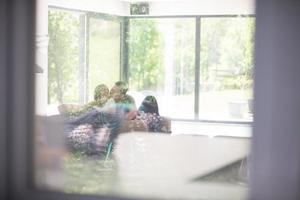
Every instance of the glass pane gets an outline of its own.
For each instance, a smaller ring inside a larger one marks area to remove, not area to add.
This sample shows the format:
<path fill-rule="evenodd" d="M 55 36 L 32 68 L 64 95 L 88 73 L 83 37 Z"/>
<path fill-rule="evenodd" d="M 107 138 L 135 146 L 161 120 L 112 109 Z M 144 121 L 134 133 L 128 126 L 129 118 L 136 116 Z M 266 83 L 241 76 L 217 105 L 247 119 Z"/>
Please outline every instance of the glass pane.
<path fill-rule="evenodd" d="M 79 56 L 80 48 L 79 44 L 80 36 L 80 13 L 63 12 L 55 10 L 49 10 L 48 15 L 49 22 L 48 25 L 49 34 L 48 61 L 48 108 L 50 108 L 49 112 L 53 113 L 53 110 L 50 109 L 62 103 L 79 103 L 79 85 L 82 84 L 78 81 L 80 76 L 79 71 Z"/>
<path fill-rule="evenodd" d="M 97 85 L 102 84 L 106 84 L 110 89 L 116 81 L 120 80 L 120 29 L 120 22 L 116 21 L 102 19 L 96 18 L 90 18 L 89 23 L 89 54 L 88 83 L 88 99 L 93 101 L 94 95 L 94 90 Z"/>
<path fill-rule="evenodd" d="M 129 82 L 131 93 L 136 99 L 138 105 L 146 95 L 150 94 L 157 97 L 161 114 L 167 116 L 174 118 L 187 119 L 194 119 L 194 97 L 195 47 L 195 18 L 178 18 L 170 19 L 158 18 L 156 19 L 130 19 L 129 34 Z"/>
<path fill-rule="evenodd" d="M 252 121 L 252 109 L 253 65 L 254 67 L 253 57 L 254 35 L 255 21 L 253 17 L 242 17 L 238 18 L 226 17 L 221 17 L 217 18 L 201 18 L 201 27 L 200 78 L 200 113 L 199 115 L 201 119 L 222 120 L 247 121 Z"/>

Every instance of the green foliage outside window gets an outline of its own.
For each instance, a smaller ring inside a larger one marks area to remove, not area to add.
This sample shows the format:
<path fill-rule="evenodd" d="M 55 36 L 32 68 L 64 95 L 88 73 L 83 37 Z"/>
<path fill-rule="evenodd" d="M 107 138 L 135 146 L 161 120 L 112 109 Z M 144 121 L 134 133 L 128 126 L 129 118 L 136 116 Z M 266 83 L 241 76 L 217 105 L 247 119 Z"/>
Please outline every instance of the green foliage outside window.
<path fill-rule="evenodd" d="M 48 22 L 49 41 L 48 58 L 48 104 L 67 103 L 73 103 L 78 102 L 79 98 L 78 91 L 78 78 L 79 56 L 79 20 L 78 16 L 67 12 L 63 12 L 52 10 L 50 10 L 48 14 L 49 19 Z"/>
<path fill-rule="evenodd" d="M 118 21 L 104 19 L 98 18 L 89 18 L 89 33 L 88 35 L 89 39 L 88 64 L 88 81 L 87 79 L 88 89 L 89 101 L 93 100 L 94 90 L 97 85 L 102 84 L 106 84 L 110 89 L 114 84 L 115 82 L 120 80 L 120 22 Z"/>
<path fill-rule="evenodd" d="M 204 18 L 201 22 L 201 56 L 200 54 L 201 68 L 201 82 L 205 84 L 211 82 L 215 84 L 215 90 L 230 89 L 252 89 L 252 78 L 254 64 L 253 61 L 253 54 L 255 22 L 254 18 L 249 17 L 247 18 Z"/>
<path fill-rule="evenodd" d="M 162 85 L 163 81 L 162 51 L 160 47 L 161 39 L 154 20 L 142 19 L 137 20 L 130 20 L 130 25 L 129 48 L 129 64 L 130 68 L 129 71 L 130 83 L 131 89 L 141 90 L 146 88 L 150 90 L 156 90 L 157 86 Z"/>
<path fill-rule="evenodd" d="M 174 52 L 175 50 L 174 57 L 174 81 L 175 85 L 174 89 L 173 94 L 178 95 L 189 95 L 194 93 L 195 79 L 195 20 L 191 19 L 177 19 L 174 22 Z"/>

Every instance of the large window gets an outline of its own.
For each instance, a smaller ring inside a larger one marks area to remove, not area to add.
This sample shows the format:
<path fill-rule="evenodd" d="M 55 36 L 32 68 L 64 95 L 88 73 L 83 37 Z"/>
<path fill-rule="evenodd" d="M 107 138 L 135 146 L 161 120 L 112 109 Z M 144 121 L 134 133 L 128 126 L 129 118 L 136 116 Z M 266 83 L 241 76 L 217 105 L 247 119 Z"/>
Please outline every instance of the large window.
<path fill-rule="evenodd" d="M 177 119 L 220 121 L 252 121 L 252 85 L 254 29 L 254 17 L 207 17 L 201 16 L 193 17 L 149 18 L 145 17 L 139 18 L 124 18 L 92 13 L 73 12 L 50 9 L 49 14 L 49 38 L 48 104 L 75 103 L 84 103 L 93 100 L 93 91 L 98 84 L 105 83 L 109 88 L 122 77 L 128 77 L 129 92 L 135 99 L 138 107 L 145 95 L 151 94 L 157 97 L 161 115 Z"/>
<path fill-rule="evenodd" d="M 254 27 L 254 17 L 229 17 L 225 16 L 220 17 L 160 18 L 131 18 L 129 25 L 129 76 L 130 90 L 138 91 L 141 97 L 151 93 L 158 98 L 161 113 L 174 119 L 183 119 L 217 121 L 252 121 L 252 86 Z M 140 97 L 136 95 L 138 102 Z"/>
<path fill-rule="evenodd" d="M 158 99 L 161 115 L 170 116 L 174 118 L 182 118 L 189 119 L 194 117 L 194 108 L 195 66 L 195 18 L 184 18 L 164 19 L 158 18 L 156 19 L 130 19 L 129 38 L 129 78 L 130 90 L 138 91 L 144 95 L 151 94 L 155 95 Z"/>
<path fill-rule="evenodd" d="M 251 120 L 252 92 L 252 86 L 253 80 L 252 76 L 253 68 L 254 23 L 254 18 L 250 17 L 213 17 L 211 18 L 201 18 L 201 24 L 200 45 L 201 49 L 200 54 L 200 90 L 199 113 L 200 119 L 227 120 Z"/>
<path fill-rule="evenodd" d="M 89 51 L 88 57 L 89 57 L 88 80 L 88 92 L 89 100 L 93 99 L 94 90 L 97 85 L 101 84 L 105 84 L 111 88 L 115 82 L 120 79 L 120 36 L 121 26 L 119 21 L 115 20 L 105 19 L 98 17 L 89 17 L 89 33 L 88 37 L 89 43 Z"/>

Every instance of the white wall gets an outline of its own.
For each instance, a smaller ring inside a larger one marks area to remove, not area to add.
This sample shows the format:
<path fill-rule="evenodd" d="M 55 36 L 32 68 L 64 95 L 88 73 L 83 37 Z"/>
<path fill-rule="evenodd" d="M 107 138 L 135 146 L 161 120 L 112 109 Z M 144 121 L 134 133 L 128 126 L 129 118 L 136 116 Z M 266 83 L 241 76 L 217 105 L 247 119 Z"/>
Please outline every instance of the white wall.
<path fill-rule="evenodd" d="M 43 0 L 37 0 L 37 5 L 36 10 L 37 8 L 36 27 L 36 65 L 37 65 L 42 68 L 43 72 L 44 73 L 35 73 L 35 95 L 35 105 L 36 113 L 40 115 L 45 115 L 46 113 L 47 106 L 48 84 L 48 28 L 48 8 L 47 1 Z"/>
<path fill-rule="evenodd" d="M 126 15 L 129 13 L 129 3 L 118 0 L 67 0 L 48 0 L 48 5 L 61 7 L 73 9 L 89 11 L 104 13 L 106 14 L 119 15 L 121 16 Z"/>
<path fill-rule="evenodd" d="M 156 1 L 149 3 L 149 9 L 150 15 L 215 15 L 238 14 L 255 14 L 255 0 L 187 0 L 185 1 L 168 1 L 170 2 L 164 1 Z"/>

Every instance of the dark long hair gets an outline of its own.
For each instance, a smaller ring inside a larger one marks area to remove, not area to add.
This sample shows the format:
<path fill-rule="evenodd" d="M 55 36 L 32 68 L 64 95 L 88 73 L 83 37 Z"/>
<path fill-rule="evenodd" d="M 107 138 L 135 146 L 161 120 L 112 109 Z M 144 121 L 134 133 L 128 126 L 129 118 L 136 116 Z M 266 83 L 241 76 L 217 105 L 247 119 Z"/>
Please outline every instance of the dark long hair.
<path fill-rule="evenodd" d="M 146 96 L 139 108 L 138 110 L 146 113 L 154 113 L 158 115 L 159 115 L 159 112 L 158 105 L 157 101 L 155 97 L 151 95 L 147 96 Z"/>

